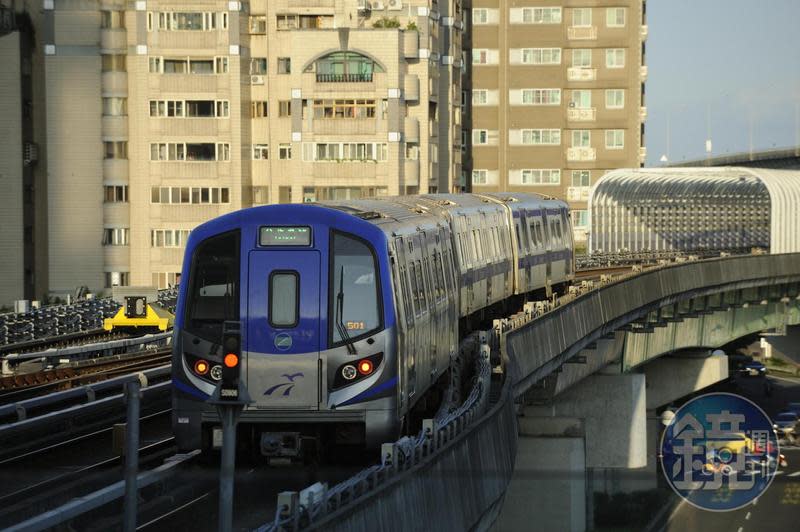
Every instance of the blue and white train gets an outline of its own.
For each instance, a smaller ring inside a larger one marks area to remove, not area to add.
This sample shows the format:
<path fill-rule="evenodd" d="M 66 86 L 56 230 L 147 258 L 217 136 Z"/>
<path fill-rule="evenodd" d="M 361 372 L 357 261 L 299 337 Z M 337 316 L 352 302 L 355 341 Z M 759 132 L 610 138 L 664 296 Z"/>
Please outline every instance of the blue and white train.
<path fill-rule="evenodd" d="M 491 194 L 427 195 L 307 204 L 272 205 L 241 210 L 205 223 L 191 233 L 186 251 L 176 317 L 173 356 L 173 424 L 179 449 L 208 448 L 218 443 L 219 420 L 214 408 L 206 403 L 222 374 L 221 334 L 224 321 L 240 321 L 242 338 L 242 377 L 254 402 L 241 413 L 238 439 L 266 456 L 295 456 L 319 443 L 358 444 L 374 449 L 405 431 L 414 408 L 447 372 L 451 357 L 468 328 L 537 291 L 548 294 L 572 280 L 574 273 L 573 239 L 566 203 L 520 192 Z"/>

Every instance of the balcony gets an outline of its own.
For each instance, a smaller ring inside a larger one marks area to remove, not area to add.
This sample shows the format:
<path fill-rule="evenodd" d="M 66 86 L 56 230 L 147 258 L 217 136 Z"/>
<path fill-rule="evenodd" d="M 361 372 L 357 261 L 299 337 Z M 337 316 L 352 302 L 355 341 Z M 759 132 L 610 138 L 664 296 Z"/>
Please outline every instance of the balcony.
<path fill-rule="evenodd" d="M 128 116 L 102 116 L 102 137 L 110 139 L 126 139 L 128 136 Z"/>
<path fill-rule="evenodd" d="M 419 119 L 412 117 L 407 117 L 404 122 L 404 126 L 405 142 L 411 142 L 418 143 L 420 139 L 420 132 Z"/>
<path fill-rule="evenodd" d="M 567 112 L 567 117 L 568 121 L 582 122 L 589 121 L 596 121 L 596 108 L 569 108 Z"/>
<path fill-rule="evenodd" d="M 405 186 L 417 186 L 419 183 L 419 166 L 420 168 L 419 160 L 412 160 L 406 159 L 404 162 L 404 182 Z"/>
<path fill-rule="evenodd" d="M 588 201 L 590 193 L 591 187 L 580 187 L 572 186 L 567 188 L 567 201 Z"/>
<path fill-rule="evenodd" d="M 597 39 L 597 27 L 593 26 L 572 26 L 568 28 L 568 39 L 573 40 L 592 40 Z"/>
<path fill-rule="evenodd" d="M 114 52 L 125 51 L 127 48 L 127 32 L 123 29 L 103 29 L 100 35 L 101 39 L 100 44 L 101 52 Z"/>
<path fill-rule="evenodd" d="M 310 7 L 317 8 L 335 8 L 335 0 L 289 0 L 288 3 L 290 7 L 306 8 Z M 359 2 L 359 11 L 361 8 L 361 2 Z"/>
<path fill-rule="evenodd" d="M 127 77 L 127 72 L 122 72 L 113 71 L 111 72 L 103 72 L 101 76 L 101 82 L 102 92 L 105 94 L 126 95 L 128 90 Z"/>
<path fill-rule="evenodd" d="M 419 101 L 420 83 L 418 75 L 405 75 L 404 78 L 404 97 L 406 101 Z"/>
<path fill-rule="evenodd" d="M 319 83 L 352 83 L 373 82 L 373 73 L 352 73 L 342 74 L 320 73 L 316 73 L 316 81 Z"/>
<path fill-rule="evenodd" d="M 103 159 L 103 179 L 110 182 L 127 182 L 129 175 L 129 161 L 125 159 Z"/>
<path fill-rule="evenodd" d="M 640 28 L 640 35 L 642 40 L 646 40 L 648 36 L 648 26 L 643 24 Z"/>
<path fill-rule="evenodd" d="M 592 81 L 596 80 L 597 74 L 597 70 L 592 68 L 578 67 L 569 67 L 567 73 L 568 81 Z"/>
<path fill-rule="evenodd" d="M 639 69 L 639 76 L 643 82 L 646 80 L 648 75 L 648 68 L 646 65 L 642 65 Z"/>
<path fill-rule="evenodd" d="M 355 161 L 353 162 L 326 162 L 312 163 L 312 177 L 317 178 L 346 179 L 350 180 L 361 179 L 372 179 L 376 178 L 378 163 L 366 161 L 364 162 Z"/>
<path fill-rule="evenodd" d="M 571 147 L 567 149 L 567 161 L 571 162 L 596 161 L 596 151 L 594 148 L 584 147 Z"/>
<path fill-rule="evenodd" d="M 405 58 L 418 58 L 419 42 L 419 32 L 407 30 L 403 32 L 403 52 Z"/>
<path fill-rule="evenodd" d="M 376 135 L 376 119 L 372 118 L 334 119 L 326 119 L 315 119 L 313 122 L 313 133 L 323 135 Z"/>

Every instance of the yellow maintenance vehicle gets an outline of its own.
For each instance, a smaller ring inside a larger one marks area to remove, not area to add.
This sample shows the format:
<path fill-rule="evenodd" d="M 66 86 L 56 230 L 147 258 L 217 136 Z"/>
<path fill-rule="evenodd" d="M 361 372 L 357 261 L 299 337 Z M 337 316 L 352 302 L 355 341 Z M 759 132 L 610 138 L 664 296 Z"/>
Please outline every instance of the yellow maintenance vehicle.
<path fill-rule="evenodd" d="M 113 317 L 104 319 L 103 328 L 107 331 L 125 331 L 129 332 L 138 331 L 144 332 L 157 331 L 165 331 L 173 327 L 174 315 L 158 304 L 158 293 L 156 289 L 151 287 L 114 287 L 112 298 L 122 305 L 118 312 Z"/>

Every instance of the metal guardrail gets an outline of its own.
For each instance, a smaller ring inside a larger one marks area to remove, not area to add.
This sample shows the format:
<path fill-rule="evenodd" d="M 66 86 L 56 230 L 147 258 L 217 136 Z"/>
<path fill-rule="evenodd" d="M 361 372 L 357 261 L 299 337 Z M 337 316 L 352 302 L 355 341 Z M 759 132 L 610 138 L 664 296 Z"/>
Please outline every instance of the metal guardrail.
<path fill-rule="evenodd" d="M 11 366 L 27 361 L 69 357 L 79 359 L 113 350 L 118 350 L 124 348 L 140 348 L 155 345 L 160 347 L 170 345 L 172 336 L 171 331 L 157 334 L 149 334 L 138 337 L 100 342 L 69 347 L 49 349 L 44 351 L 17 354 L 13 353 L 0 356 L 3 366 L 2 374 L 8 374 Z"/>
<path fill-rule="evenodd" d="M 96 509 L 115 500 L 122 498 L 125 493 L 125 481 L 123 480 L 101 489 L 83 497 L 79 497 L 57 508 L 5 529 L 8 532 L 33 532 L 53 528 L 89 511 Z M 184 465 L 196 457 L 201 452 L 197 450 L 186 454 L 178 455 L 166 460 L 164 464 L 152 470 L 138 474 L 136 480 L 138 490 L 165 480 L 174 475 L 179 467 Z"/>
<path fill-rule="evenodd" d="M 143 413 L 151 413 L 169 407 L 171 395 L 170 365 L 159 367 L 64 391 L 5 405 L 0 407 L 0 426 L 0 457 L 11 456 L 40 445 L 45 445 L 109 426 L 113 422 L 125 418 L 124 391 L 126 383 L 136 380 L 142 384 L 142 397 Z"/>
<path fill-rule="evenodd" d="M 493 372 L 490 361 L 490 339 L 484 334 L 477 352 L 473 386 L 467 399 L 454 410 L 442 409 L 434 419 L 424 420 L 422 429 L 416 437 L 405 437 L 394 443 L 384 444 L 381 451 L 382 462 L 366 469 L 332 488 L 317 484 L 300 492 L 280 493 L 275 520 L 259 528 L 260 532 L 284 531 L 308 528 L 331 530 L 405 530 L 418 528 L 420 523 L 431 529 L 470 529 L 493 507 L 500 501 L 511 476 L 516 448 L 516 422 L 511 395 L 511 380 L 505 379 L 499 398 L 488 413 L 484 414 L 489 404 Z M 410 509 L 404 506 L 408 501 L 426 499 L 420 494 L 429 493 L 431 501 L 434 497 L 433 491 L 449 493 L 450 504 L 443 507 L 428 504 Z M 374 512 L 375 505 L 380 505 L 381 512 Z M 467 462 L 470 469 L 461 471 Z M 503 376 L 499 373 L 494 373 L 496 379 Z"/>

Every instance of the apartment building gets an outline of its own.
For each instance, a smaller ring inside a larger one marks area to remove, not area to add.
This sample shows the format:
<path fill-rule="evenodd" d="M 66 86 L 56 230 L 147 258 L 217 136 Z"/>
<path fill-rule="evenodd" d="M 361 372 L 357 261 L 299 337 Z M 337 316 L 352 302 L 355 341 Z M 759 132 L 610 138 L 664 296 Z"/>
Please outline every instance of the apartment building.
<path fill-rule="evenodd" d="M 162 288 L 179 282 L 185 241 L 190 231 L 203 221 L 230 211 L 254 205 L 454 190 L 461 175 L 461 33 L 464 27 L 459 0 L 255 0 L 248 2 L 213 0 L 96 0 L 45 0 L 36 32 L 38 50 L 43 56 L 41 105 L 46 119 L 42 166 L 47 168 L 46 288 L 50 294 L 72 293 L 79 285 L 97 293 L 116 285 L 152 285 Z M 2 292 L 0 302 L 18 297 L 17 292 Z"/>
<path fill-rule="evenodd" d="M 464 145 L 471 158 L 464 165 L 474 191 L 531 191 L 567 200 L 572 208 L 576 239 L 585 239 L 588 228 L 587 201 L 590 187 L 609 169 L 642 166 L 644 159 L 645 84 L 646 3 L 642 0 L 524 0 L 514 1 L 472 0 L 469 29 L 464 43 L 471 61 L 469 91 L 464 92 L 465 116 Z"/>

